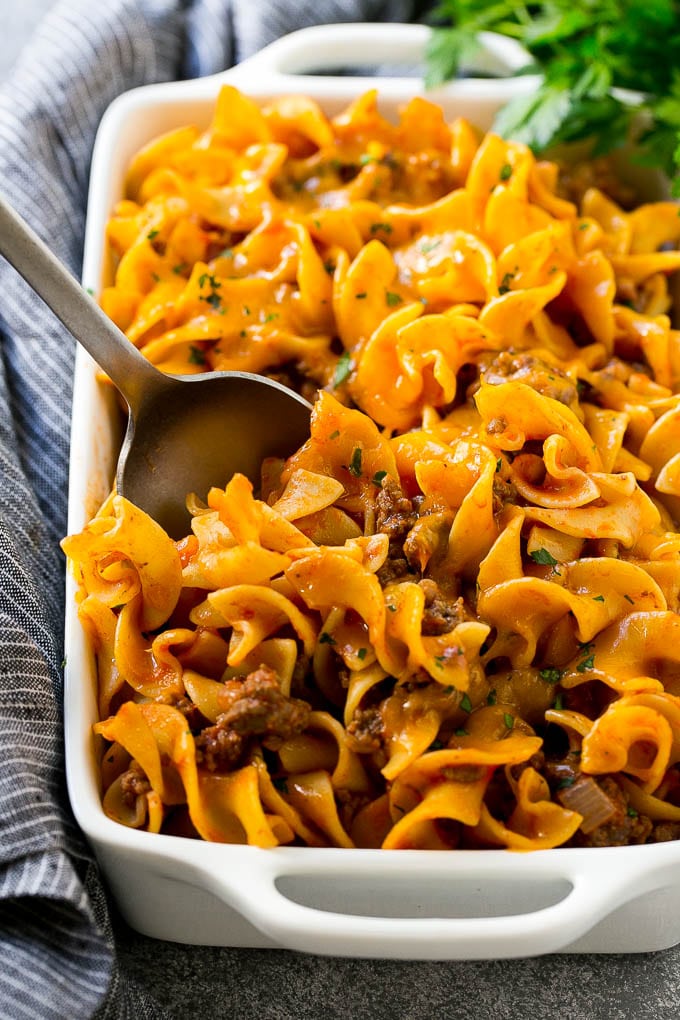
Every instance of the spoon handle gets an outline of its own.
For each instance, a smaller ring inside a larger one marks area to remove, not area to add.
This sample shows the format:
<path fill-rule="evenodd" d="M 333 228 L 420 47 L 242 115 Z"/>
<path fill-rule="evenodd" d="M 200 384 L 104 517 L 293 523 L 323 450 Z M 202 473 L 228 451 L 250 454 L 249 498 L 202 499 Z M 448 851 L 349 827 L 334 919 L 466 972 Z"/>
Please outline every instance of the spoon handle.
<path fill-rule="evenodd" d="M 0 252 L 44 301 L 68 330 L 109 376 L 125 398 L 134 414 L 142 397 L 162 382 L 164 376 L 148 362 L 123 333 L 105 314 L 26 222 L 0 195 Z"/>

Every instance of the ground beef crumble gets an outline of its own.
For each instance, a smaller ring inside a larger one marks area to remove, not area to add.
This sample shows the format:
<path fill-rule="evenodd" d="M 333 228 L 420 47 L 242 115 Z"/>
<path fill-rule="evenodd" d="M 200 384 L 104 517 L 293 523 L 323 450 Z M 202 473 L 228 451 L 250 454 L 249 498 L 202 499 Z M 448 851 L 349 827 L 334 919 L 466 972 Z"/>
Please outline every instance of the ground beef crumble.
<path fill-rule="evenodd" d="M 571 378 L 562 370 L 528 353 L 514 353 L 510 351 L 503 351 L 484 367 L 483 373 L 486 383 L 498 384 L 510 381 L 524 382 L 540 393 L 567 405 L 575 405 L 579 399 L 577 389 Z"/>
<path fill-rule="evenodd" d="M 463 599 L 459 597 L 447 596 L 435 581 L 430 579 L 423 579 L 418 583 L 425 595 L 425 604 L 422 623 L 422 633 L 426 636 L 438 636 L 449 632 L 466 619 Z"/>
<path fill-rule="evenodd" d="M 272 749 L 305 729 L 309 721 L 310 707 L 305 701 L 285 696 L 281 691 L 278 678 L 275 672 L 266 666 L 262 666 L 244 678 L 225 682 L 225 691 L 230 703 L 214 724 L 202 730 L 196 737 L 197 762 L 210 771 L 229 770 L 237 765 L 255 737 L 259 737 L 265 746 Z"/>
<path fill-rule="evenodd" d="M 665 842 L 680 839 L 680 823 L 676 822 L 661 822 L 654 825 L 651 842 Z"/>
<path fill-rule="evenodd" d="M 397 481 L 388 476 L 382 481 L 382 486 L 376 497 L 376 530 L 387 535 L 391 539 L 400 539 L 402 543 L 404 539 L 417 520 L 417 515 L 412 502 L 403 492 Z"/>
<path fill-rule="evenodd" d="M 376 497 L 376 532 L 388 535 L 389 541 L 389 549 L 386 561 L 376 575 L 382 586 L 412 573 L 412 569 L 404 553 L 404 545 L 407 535 L 418 519 L 418 515 L 413 503 L 405 494 L 397 482 L 388 476 L 383 480 L 381 488 Z"/>
<path fill-rule="evenodd" d="M 602 790 L 613 804 L 615 811 L 612 819 L 585 835 L 580 829 L 571 842 L 575 845 L 586 847 L 600 847 L 642 844 L 648 841 L 654 825 L 649 818 L 636 812 L 629 811 L 628 798 L 623 790 L 612 776 L 594 777 Z"/>
<path fill-rule="evenodd" d="M 123 801 L 128 807 L 132 808 L 136 802 L 137 798 L 146 794 L 151 790 L 151 786 L 146 776 L 139 765 L 135 762 L 132 762 L 129 769 L 121 775 L 120 786 Z"/>
<path fill-rule="evenodd" d="M 378 751 L 382 747 L 384 732 L 384 721 L 380 709 L 375 707 L 364 709 L 358 709 L 347 728 L 347 743 L 350 749 L 357 753 L 370 754 Z"/>

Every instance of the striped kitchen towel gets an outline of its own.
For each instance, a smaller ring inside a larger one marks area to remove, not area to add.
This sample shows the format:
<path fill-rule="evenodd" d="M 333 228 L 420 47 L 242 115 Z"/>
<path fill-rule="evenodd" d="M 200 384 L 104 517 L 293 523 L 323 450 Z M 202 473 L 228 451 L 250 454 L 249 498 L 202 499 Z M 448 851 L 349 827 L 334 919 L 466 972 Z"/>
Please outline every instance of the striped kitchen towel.
<path fill-rule="evenodd" d="M 103 890 L 94 861 L 69 812 L 64 780 L 61 723 L 62 679 L 63 561 L 58 544 L 66 529 L 67 468 L 74 343 L 22 280 L 0 259 L 0 739 L 0 1018 L 73 1020 L 82 1016 L 152 1018 L 162 1014 L 149 998 L 121 978 Z M 107 105 L 122 91 L 146 83 L 213 73 L 247 56 L 280 35 L 306 25 L 359 20 L 407 20 L 413 14 L 411 0 L 110 0 L 62 0 L 44 21 L 0 97 L 0 190 L 74 272 L 79 273 L 90 156 L 97 125 Z"/>

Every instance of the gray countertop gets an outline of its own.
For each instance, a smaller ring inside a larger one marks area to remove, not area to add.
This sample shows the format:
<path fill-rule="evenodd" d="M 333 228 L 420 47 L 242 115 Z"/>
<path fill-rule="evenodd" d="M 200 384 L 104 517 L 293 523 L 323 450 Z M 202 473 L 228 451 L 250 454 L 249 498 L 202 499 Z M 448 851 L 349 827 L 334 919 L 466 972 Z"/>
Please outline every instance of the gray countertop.
<path fill-rule="evenodd" d="M 202 948 L 159 942 L 136 934 L 114 915 L 114 923 L 123 970 L 154 996 L 172 1018 L 233 1018 L 237 1020 L 305 1020 L 344 1018 L 355 1020 L 434 1018 L 488 1020 L 637 1020 L 676 1020 L 680 1015 L 680 949 L 632 956 L 548 956 L 530 960 L 444 963 L 350 960 L 300 955 L 284 951 Z M 0 41 L 0 81 L 8 74 L 19 50 L 54 0 L 0 0 L 3 8 Z"/>

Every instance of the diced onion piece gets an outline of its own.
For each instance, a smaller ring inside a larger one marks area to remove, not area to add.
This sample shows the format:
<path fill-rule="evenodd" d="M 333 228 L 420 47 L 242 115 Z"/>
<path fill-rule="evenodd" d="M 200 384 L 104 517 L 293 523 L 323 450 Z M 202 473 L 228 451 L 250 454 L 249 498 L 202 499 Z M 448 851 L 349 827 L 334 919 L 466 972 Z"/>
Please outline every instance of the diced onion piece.
<path fill-rule="evenodd" d="M 565 787 L 558 792 L 557 796 L 563 806 L 582 815 L 583 819 L 580 828 L 584 834 L 588 834 L 612 819 L 616 812 L 616 806 L 592 777 L 582 777 L 572 786 Z"/>

